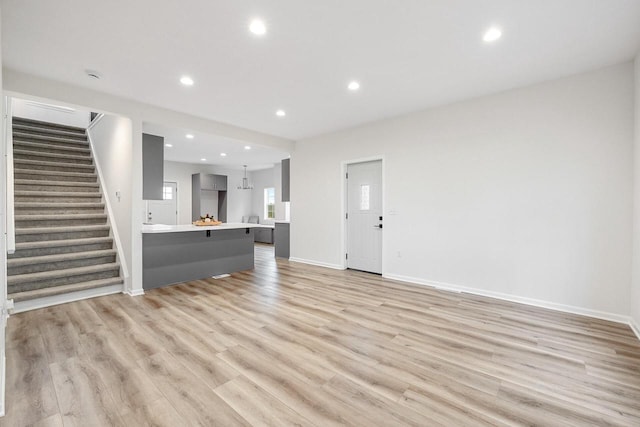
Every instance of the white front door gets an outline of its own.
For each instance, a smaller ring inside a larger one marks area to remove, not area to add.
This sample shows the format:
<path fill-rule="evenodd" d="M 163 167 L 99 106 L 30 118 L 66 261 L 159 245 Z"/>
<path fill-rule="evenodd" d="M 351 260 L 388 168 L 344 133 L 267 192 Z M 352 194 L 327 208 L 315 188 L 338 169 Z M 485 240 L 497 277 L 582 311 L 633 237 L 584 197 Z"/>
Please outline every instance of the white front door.
<path fill-rule="evenodd" d="M 351 164 L 347 165 L 347 214 L 346 218 L 347 238 L 347 268 L 382 274 L 382 160 L 369 162 Z"/>
<path fill-rule="evenodd" d="M 148 201 L 147 222 L 152 224 L 177 225 L 177 183 L 173 182 L 164 182 L 163 189 L 163 200 L 152 200 Z"/>

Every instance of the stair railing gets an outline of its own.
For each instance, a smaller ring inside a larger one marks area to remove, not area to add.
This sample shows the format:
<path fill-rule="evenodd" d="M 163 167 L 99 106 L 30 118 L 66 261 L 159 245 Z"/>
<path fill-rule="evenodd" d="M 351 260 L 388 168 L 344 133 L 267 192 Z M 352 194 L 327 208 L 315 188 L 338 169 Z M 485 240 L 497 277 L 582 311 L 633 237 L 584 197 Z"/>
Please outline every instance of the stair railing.
<path fill-rule="evenodd" d="M 5 97 L 5 141 L 6 181 L 5 179 L 6 189 L 6 250 L 9 255 L 15 253 L 15 233 L 14 210 L 14 171 L 13 148 L 12 121 L 12 113 L 11 109 L 12 103 L 10 97 Z"/>

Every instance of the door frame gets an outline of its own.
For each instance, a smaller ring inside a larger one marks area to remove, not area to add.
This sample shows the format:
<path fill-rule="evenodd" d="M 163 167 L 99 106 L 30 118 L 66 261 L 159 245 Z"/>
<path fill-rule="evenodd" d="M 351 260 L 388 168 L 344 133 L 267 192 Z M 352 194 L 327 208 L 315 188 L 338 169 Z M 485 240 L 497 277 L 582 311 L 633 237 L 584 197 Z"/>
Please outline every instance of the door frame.
<path fill-rule="evenodd" d="M 349 165 L 368 162 L 381 161 L 381 199 L 383 220 L 383 224 L 385 224 L 386 212 L 386 186 L 385 159 L 383 155 L 378 155 L 374 156 L 354 159 L 341 162 L 341 211 L 342 219 L 340 223 L 341 242 L 340 253 L 342 269 L 348 269 L 346 256 L 347 244 L 347 221 L 346 216 L 348 203 L 347 201 L 348 195 L 346 174 Z M 387 233 L 383 231 L 382 235 L 381 254 L 381 273 L 383 278 L 386 273 L 386 260 L 384 254 L 384 249 L 386 245 Z M 386 224 L 382 230 L 388 230 Z"/>

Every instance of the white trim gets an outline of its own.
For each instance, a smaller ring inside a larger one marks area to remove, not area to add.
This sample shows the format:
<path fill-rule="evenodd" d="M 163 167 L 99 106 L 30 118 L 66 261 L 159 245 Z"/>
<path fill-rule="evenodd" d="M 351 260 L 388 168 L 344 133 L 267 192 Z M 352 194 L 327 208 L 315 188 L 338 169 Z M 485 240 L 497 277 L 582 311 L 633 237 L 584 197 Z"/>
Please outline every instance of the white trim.
<path fill-rule="evenodd" d="M 105 115 L 104 113 L 98 113 L 98 114 L 95 119 L 91 121 L 87 127 L 87 131 L 93 128 Z"/>
<path fill-rule="evenodd" d="M 293 262 L 311 265 L 322 267 L 339 270 L 345 270 L 346 268 L 345 266 L 338 264 L 333 264 L 310 260 L 292 257 L 291 256 L 288 260 Z"/>
<path fill-rule="evenodd" d="M 630 317 L 629 320 L 629 325 L 636 336 L 640 341 L 640 326 L 636 322 L 633 317 Z"/>
<path fill-rule="evenodd" d="M 118 260 L 121 266 L 124 283 L 124 289 L 131 289 L 131 281 L 126 260 L 124 254 L 115 219 L 112 211 L 110 198 L 106 188 L 98 157 L 96 153 L 90 133 L 87 128 L 86 135 L 89 143 L 101 190 L 105 201 L 109 225 L 112 232 L 118 255 Z"/>
<path fill-rule="evenodd" d="M 76 109 L 70 107 L 58 105 L 54 105 L 41 102 L 33 100 L 25 100 L 24 103 L 28 105 L 44 109 L 47 109 L 60 112 L 68 113 L 70 114 L 75 113 Z"/>
<path fill-rule="evenodd" d="M 14 209 L 14 170 L 13 147 L 12 122 L 12 97 L 4 96 L 5 108 L 5 118 L 4 123 L 6 127 L 4 132 L 5 138 L 4 142 L 5 146 L 6 175 L 4 185 L 6 201 L 6 251 L 9 255 L 15 253 L 15 232 Z"/>
<path fill-rule="evenodd" d="M 106 286 L 98 288 L 89 289 L 73 292 L 30 300 L 18 302 L 14 304 L 13 314 L 47 307 L 71 302 L 102 296 L 119 293 L 123 293 L 123 285 L 119 284 L 117 285 Z"/>
<path fill-rule="evenodd" d="M 0 297 L 0 416 L 5 416 L 6 360 L 5 352 L 6 344 L 6 328 L 9 309 L 11 302 L 7 300 L 7 256 L 9 245 L 13 245 L 12 254 L 15 250 L 15 235 L 13 231 L 13 160 L 12 156 L 7 156 L 8 151 L 12 150 L 11 98 L 5 96 L 0 107 L 4 129 L 0 129 L 0 159 L 5 164 L 0 164 L 0 188 L 4 193 L 4 199 L 0 199 Z M 8 208 L 11 203 L 11 227 L 8 226 L 9 221 Z M 11 183 L 10 188 L 11 192 L 8 191 L 8 179 Z M 11 145 L 11 150 L 7 147 Z M 9 227 L 12 231 L 8 232 Z"/>
<path fill-rule="evenodd" d="M 442 282 L 430 281 L 412 277 L 392 274 L 386 274 L 382 278 L 432 287 L 441 290 L 466 293 L 482 296 L 544 308 L 564 312 L 586 316 L 620 323 L 629 324 L 629 317 L 627 316 L 590 309 L 535 299 L 523 297 L 497 292 L 489 291 L 452 284 Z"/>
<path fill-rule="evenodd" d="M 123 293 L 133 297 L 140 296 L 144 295 L 144 289 L 127 289 L 129 290 L 124 290 Z"/>

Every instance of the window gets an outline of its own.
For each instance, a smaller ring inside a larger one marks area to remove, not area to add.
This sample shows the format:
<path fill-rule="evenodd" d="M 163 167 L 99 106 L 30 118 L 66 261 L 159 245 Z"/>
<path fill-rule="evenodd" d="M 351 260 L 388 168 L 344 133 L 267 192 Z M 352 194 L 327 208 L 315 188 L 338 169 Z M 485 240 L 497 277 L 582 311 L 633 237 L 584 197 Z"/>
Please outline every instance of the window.
<path fill-rule="evenodd" d="M 370 208 L 370 186 L 368 185 L 361 185 L 360 200 L 360 210 L 369 210 Z"/>
<path fill-rule="evenodd" d="M 163 189 L 163 200 L 172 200 L 173 198 L 173 188 L 169 186 L 164 186 Z"/>
<path fill-rule="evenodd" d="M 264 219 L 275 219 L 275 188 L 271 187 L 264 189 Z"/>

